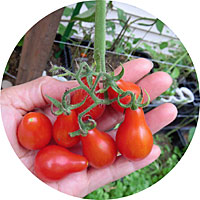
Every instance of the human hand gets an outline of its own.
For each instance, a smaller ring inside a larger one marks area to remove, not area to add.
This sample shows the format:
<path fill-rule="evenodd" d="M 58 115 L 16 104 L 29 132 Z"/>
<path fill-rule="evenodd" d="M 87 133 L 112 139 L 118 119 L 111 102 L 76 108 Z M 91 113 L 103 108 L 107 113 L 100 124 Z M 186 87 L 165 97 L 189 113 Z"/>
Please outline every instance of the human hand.
<path fill-rule="evenodd" d="M 3 122 L 7 136 L 14 150 L 19 158 L 30 171 L 34 174 L 34 159 L 38 151 L 29 151 L 20 146 L 17 140 L 16 134 L 17 126 L 25 114 L 30 111 L 37 109 L 49 117 L 52 123 L 56 120 L 55 116 L 51 114 L 50 107 L 50 103 L 44 95 L 48 95 L 59 100 L 66 89 L 72 88 L 78 85 L 76 81 L 60 82 L 50 77 L 43 77 L 24 84 L 3 90 L 1 96 L 1 109 Z M 154 145 L 152 151 L 145 159 L 138 161 L 129 161 L 122 156 L 119 156 L 116 160 L 114 164 L 109 167 L 101 169 L 95 169 L 91 167 L 81 172 L 71 174 L 59 181 L 46 183 L 50 186 L 58 190 L 67 194 L 79 197 L 83 197 L 98 188 L 108 183 L 121 178 L 135 171 L 148 165 L 159 157 L 160 153 L 160 150 L 158 146 Z M 125 72 L 122 80 L 135 82 L 141 87 L 146 89 L 152 100 L 168 89 L 172 82 L 172 81 L 169 75 L 163 72 L 157 72 L 147 76 L 152 67 L 152 63 L 145 59 L 135 59 L 124 64 Z M 158 131 L 175 119 L 177 112 L 176 107 L 172 104 L 168 103 L 159 106 L 146 114 L 145 117 L 148 124 L 153 134 Z M 123 115 L 113 110 L 111 106 L 108 105 L 102 117 L 97 121 L 98 129 L 104 131 L 109 129 L 123 120 Z M 81 143 L 75 147 L 69 149 L 71 152 L 81 153 Z M 115 135 L 115 131 L 108 132 L 114 137 Z M 119 72 L 121 68 L 116 68 L 115 73 Z"/>

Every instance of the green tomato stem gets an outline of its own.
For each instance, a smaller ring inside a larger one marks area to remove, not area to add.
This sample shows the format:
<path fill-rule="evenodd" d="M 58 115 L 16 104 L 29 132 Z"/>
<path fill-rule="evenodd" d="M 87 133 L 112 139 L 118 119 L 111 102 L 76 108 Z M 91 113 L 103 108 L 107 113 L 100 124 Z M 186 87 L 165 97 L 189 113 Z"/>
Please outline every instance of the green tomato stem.
<path fill-rule="evenodd" d="M 78 120 L 80 129 L 82 132 L 87 134 L 87 131 L 94 128 L 95 126 L 96 128 L 96 124 L 95 120 L 91 119 L 90 121 L 94 122 L 93 123 L 93 125 L 88 126 L 88 123 L 84 123 L 82 119 L 82 117 L 86 114 L 92 109 L 96 106 L 99 105 L 95 103 L 93 104 L 81 113 L 78 115 Z"/>
<path fill-rule="evenodd" d="M 94 51 L 94 59 L 96 62 L 96 71 L 99 72 L 106 72 L 105 61 L 105 42 L 106 22 L 106 1 L 104 0 L 96 0 L 96 4 L 95 21 L 95 32 Z"/>

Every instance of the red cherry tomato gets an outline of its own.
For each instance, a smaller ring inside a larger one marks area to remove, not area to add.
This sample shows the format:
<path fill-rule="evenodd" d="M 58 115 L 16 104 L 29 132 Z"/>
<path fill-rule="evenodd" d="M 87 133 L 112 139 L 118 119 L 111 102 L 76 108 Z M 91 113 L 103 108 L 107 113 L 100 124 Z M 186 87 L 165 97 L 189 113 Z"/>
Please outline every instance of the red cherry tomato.
<path fill-rule="evenodd" d="M 63 114 L 58 116 L 53 126 L 53 135 L 54 139 L 56 142 L 58 144 L 65 147 L 71 147 L 75 145 L 80 141 L 80 136 L 70 137 L 69 133 L 72 132 L 79 130 L 78 119 L 76 114 L 75 111 L 72 110 L 70 115 L 67 115 Z"/>
<path fill-rule="evenodd" d="M 40 149 L 47 145 L 50 141 L 52 136 L 52 126 L 51 122 L 48 117 L 41 113 L 35 112 L 31 112 L 27 114 L 26 114 L 21 121 L 18 127 L 17 134 L 18 140 L 21 145 L 27 149 L 32 150 Z"/>
<path fill-rule="evenodd" d="M 89 131 L 87 136 L 81 136 L 81 139 L 83 147 L 83 154 L 88 160 L 91 166 L 98 168 L 106 167 L 110 165 L 115 161 L 117 154 L 117 150 L 115 142 L 111 136 L 104 132 L 99 131 L 99 130 L 95 128 Z"/>
<path fill-rule="evenodd" d="M 145 120 L 145 118 L 144 113 L 142 108 L 138 108 L 137 110 L 131 110 L 129 107 L 125 112 L 125 118 L 123 122 L 118 129 L 116 136 L 116 143 L 119 151 L 122 155 L 128 159 L 133 161 L 142 159 L 146 157 L 151 151 L 153 144 L 153 137 L 151 132 Z"/>
<path fill-rule="evenodd" d="M 40 150 L 36 156 L 34 166 L 35 172 L 37 177 L 44 181 L 58 180 L 66 176 L 71 173 L 81 171 L 87 168 L 88 164 L 88 163 L 87 159 L 83 156 L 73 153 L 63 147 L 55 145 L 50 145 Z"/>
<path fill-rule="evenodd" d="M 94 103 L 93 99 L 90 96 L 85 90 L 81 89 L 79 89 L 73 94 L 71 100 L 71 104 L 76 104 L 81 102 L 84 101 L 85 97 L 88 96 L 84 104 L 76 109 L 74 109 L 76 112 L 78 114 L 84 111 L 85 110 Z M 99 104 L 88 112 L 84 117 L 83 115 L 83 120 L 87 120 L 89 118 L 88 115 L 89 115 L 95 120 L 97 120 L 103 113 L 105 109 L 105 105 L 103 104 Z M 100 93 L 99 93 L 95 95 L 99 98 L 102 99 L 104 98 L 104 94 Z M 85 76 L 82 80 L 85 85 L 89 88 L 89 86 L 87 82 L 87 78 L 86 80 Z M 96 91 L 100 89 L 99 85 L 96 86 L 95 90 Z M 93 77 L 93 83 L 95 82 L 96 78 L 97 77 Z"/>
<path fill-rule="evenodd" d="M 121 78 L 120 80 L 116 82 L 116 83 L 120 89 L 122 89 L 124 91 L 129 91 L 133 92 L 136 96 L 137 99 L 141 92 L 141 91 L 140 87 L 135 84 L 131 82 L 123 81 Z M 116 101 L 111 104 L 111 105 L 115 110 L 120 112 L 122 113 L 124 112 L 124 108 L 123 108 L 119 105 L 117 101 Z M 108 95 L 110 99 L 116 98 L 118 95 L 117 91 L 116 93 L 111 87 L 108 90 Z M 128 104 L 131 100 L 131 96 L 129 95 L 128 95 L 124 97 L 119 101 L 124 104 Z"/>

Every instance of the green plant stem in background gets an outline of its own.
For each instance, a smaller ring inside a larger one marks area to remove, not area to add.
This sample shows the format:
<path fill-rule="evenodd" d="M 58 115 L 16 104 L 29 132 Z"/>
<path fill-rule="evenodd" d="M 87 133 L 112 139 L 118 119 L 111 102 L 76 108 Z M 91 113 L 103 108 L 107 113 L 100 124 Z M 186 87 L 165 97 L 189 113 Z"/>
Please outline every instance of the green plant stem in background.
<path fill-rule="evenodd" d="M 96 0 L 96 4 L 95 21 L 95 33 L 94 52 L 94 58 L 96 62 L 96 71 L 99 72 L 106 72 L 105 63 L 105 41 L 106 23 L 106 1 L 104 0 Z"/>
<path fill-rule="evenodd" d="M 184 57 L 188 54 L 187 50 L 181 57 L 177 59 L 174 63 L 169 69 L 168 71 L 170 72 Z"/>
<path fill-rule="evenodd" d="M 68 25 L 66 29 L 62 38 L 62 41 L 66 41 L 70 35 L 70 33 L 75 22 L 76 21 L 71 21 Z M 79 4 L 78 2 L 72 14 L 71 19 L 72 20 L 78 13 L 79 15 L 80 10 L 82 6 L 83 2 L 80 2 Z"/>
<path fill-rule="evenodd" d="M 83 2 L 79 2 L 81 3 L 77 3 L 75 8 L 72 14 L 71 19 L 65 31 L 63 36 L 62 37 L 61 41 L 64 42 L 66 42 L 69 38 L 71 31 L 74 25 L 75 21 L 71 20 L 77 15 L 78 15 L 82 6 Z M 60 44 L 59 47 L 60 45 L 60 51 L 57 53 L 56 53 L 55 57 L 58 58 L 61 54 L 64 48 L 64 44 Z"/>
<path fill-rule="evenodd" d="M 193 117 L 193 118 L 189 120 L 185 123 L 181 122 L 183 123 L 180 123 L 178 127 L 174 129 L 173 129 L 166 134 L 167 136 L 171 136 L 170 135 L 183 127 L 184 127 L 192 122 L 192 121 L 197 120 L 197 117 Z"/>

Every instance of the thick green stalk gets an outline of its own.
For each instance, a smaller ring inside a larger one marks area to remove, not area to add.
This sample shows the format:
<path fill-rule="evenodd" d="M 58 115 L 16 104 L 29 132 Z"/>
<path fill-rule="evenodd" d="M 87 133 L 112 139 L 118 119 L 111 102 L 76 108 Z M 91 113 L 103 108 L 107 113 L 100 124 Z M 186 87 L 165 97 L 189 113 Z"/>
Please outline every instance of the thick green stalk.
<path fill-rule="evenodd" d="M 73 21 L 73 19 L 76 15 L 78 15 L 83 4 L 83 2 L 78 2 L 80 3 L 77 3 L 75 8 L 72 14 L 71 19 L 72 21 L 70 22 L 69 23 L 66 29 L 62 38 L 62 41 L 66 42 L 70 35 L 72 29 L 74 25 L 75 21 Z"/>
<path fill-rule="evenodd" d="M 73 21 L 73 17 L 74 17 L 79 14 L 81 8 L 83 4 L 83 2 L 78 2 L 80 3 L 77 3 L 75 8 L 73 12 L 69 23 L 64 33 L 64 34 L 61 39 L 62 42 L 66 42 L 69 38 L 71 32 L 75 22 Z M 59 47 L 60 47 L 60 51 L 55 54 L 56 58 L 60 57 L 61 54 L 64 48 L 64 44 L 60 44 Z"/>
<path fill-rule="evenodd" d="M 95 32 L 94 51 L 94 58 L 96 62 L 96 71 L 99 72 L 106 72 L 105 63 L 105 42 L 106 22 L 106 1 L 104 0 L 96 0 L 96 4 L 95 21 Z"/>

